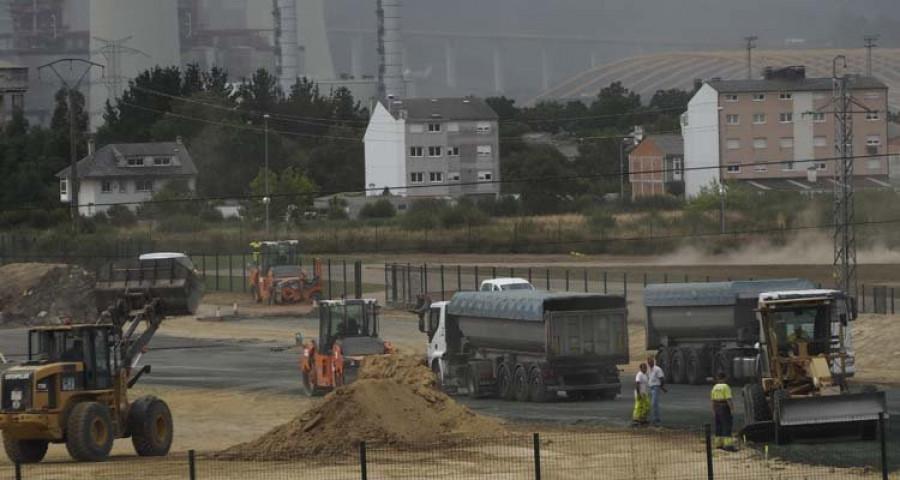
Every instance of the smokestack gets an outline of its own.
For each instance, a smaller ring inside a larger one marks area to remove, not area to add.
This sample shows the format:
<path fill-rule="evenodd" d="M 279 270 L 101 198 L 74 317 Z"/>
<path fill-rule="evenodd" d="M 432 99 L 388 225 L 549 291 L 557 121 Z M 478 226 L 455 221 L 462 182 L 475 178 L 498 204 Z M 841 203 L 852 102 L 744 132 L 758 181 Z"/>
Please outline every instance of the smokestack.
<path fill-rule="evenodd" d="M 275 18 L 276 36 L 276 42 L 278 53 L 279 80 L 283 91 L 288 94 L 299 76 L 299 59 L 300 51 L 298 37 L 297 0 L 276 0 Z"/>
<path fill-rule="evenodd" d="M 403 76 L 401 25 L 401 0 L 378 0 L 378 24 L 379 76 L 378 81 L 380 98 L 385 99 L 389 95 L 393 95 L 398 98 L 406 98 L 406 87 Z"/>

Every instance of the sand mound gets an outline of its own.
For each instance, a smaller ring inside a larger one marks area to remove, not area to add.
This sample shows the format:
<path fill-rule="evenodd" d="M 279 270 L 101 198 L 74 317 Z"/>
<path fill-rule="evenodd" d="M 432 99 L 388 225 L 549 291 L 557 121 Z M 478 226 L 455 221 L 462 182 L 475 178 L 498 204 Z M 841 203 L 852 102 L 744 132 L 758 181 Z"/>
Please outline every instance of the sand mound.
<path fill-rule="evenodd" d="M 504 431 L 498 421 L 477 415 L 434 388 L 434 375 L 415 358 L 393 355 L 368 357 L 361 368 L 359 380 L 329 394 L 315 407 L 289 422 L 274 429 L 254 441 L 234 446 L 216 455 L 219 459 L 246 460 L 286 460 L 306 457 L 341 456 L 355 453 L 359 442 L 391 445 L 398 448 L 412 448 L 425 444 L 452 443 L 464 436 L 500 436 Z"/>
<path fill-rule="evenodd" d="M 28 263 L 30 264 L 11 264 L 0 267 L 0 327 L 12 327 L 36 325 L 52 325 L 62 323 L 63 319 L 69 318 L 77 322 L 92 322 L 96 320 L 97 313 L 93 291 L 95 284 L 95 276 L 81 268 L 73 265 Z"/>

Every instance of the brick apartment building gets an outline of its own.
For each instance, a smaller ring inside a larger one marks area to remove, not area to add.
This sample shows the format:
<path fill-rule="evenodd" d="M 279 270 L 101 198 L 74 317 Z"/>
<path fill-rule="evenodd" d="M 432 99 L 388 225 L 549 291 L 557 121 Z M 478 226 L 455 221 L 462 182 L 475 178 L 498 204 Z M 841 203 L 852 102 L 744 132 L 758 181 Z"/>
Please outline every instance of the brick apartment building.
<path fill-rule="evenodd" d="M 834 172 L 835 142 L 834 108 L 830 105 L 834 87 L 832 78 L 806 78 L 804 67 L 789 67 L 781 69 L 766 69 L 764 78 L 751 80 L 715 80 L 705 83 L 689 102 L 687 112 L 682 116 L 685 162 L 685 192 L 688 197 L 696 196 L 702 187 L 721 180 L 740 180 L 759 190 L 785 189 L 812 190 L 832 189 Z M 860 157 L 854 163 L 855 184 L 872 187 L 888 187 L 888 112 L 887 86 L 876 78 L 857 76 L 851 80 L 852 94 L 869 112 L 857 107 L 853 117 L 854 131 L 853 154 Z"/>
<path fill-rule="evenodd" d="M 643 139 L 629 155 L 629 180 L 631 184 L 632 199 L 663 195 L 683 196 L 684 191 L 683 172 L 684 152 L 683 140 L 681 135 L 673 135 L 651 135 Z"/>

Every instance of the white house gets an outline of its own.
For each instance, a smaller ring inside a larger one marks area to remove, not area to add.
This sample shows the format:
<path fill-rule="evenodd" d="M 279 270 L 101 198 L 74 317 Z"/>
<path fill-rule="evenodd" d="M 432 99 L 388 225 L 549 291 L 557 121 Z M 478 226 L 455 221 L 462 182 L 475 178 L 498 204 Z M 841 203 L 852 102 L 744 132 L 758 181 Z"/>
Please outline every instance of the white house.
<path fill-rule="evenodd" d="M 377 104 L 364 135 L 366 187 L 369 196 L 381 195 L 386 187 L 394 194 L 408 196 L 435 196 L 439 197 L 476 196 L 495 196 L 499 194 L 500 162 L 498 116 L 484 100 L 471 97 L 457 98 L 425 98 L 394 100 Z"/>
<path fill-rule="evenodd" d="M 196 188 L 197 170 L 189 153 L 179 138 L 174 142 L 111 144 L 94 151 L 93 145 L 89 143 L 89 154 L 76 164 L 79 183 L 78 202 L 80 215 L 93 216 L 97 213 L 106 211 L 115 204 L 123 204 L 134 211 L 143 202 L 148 200 L 168 182 L 174 180 L 184 180 L 191 191 Z M 60 181 L 60 201 L 70 203 L 70 167 L 56 174 Z"/>

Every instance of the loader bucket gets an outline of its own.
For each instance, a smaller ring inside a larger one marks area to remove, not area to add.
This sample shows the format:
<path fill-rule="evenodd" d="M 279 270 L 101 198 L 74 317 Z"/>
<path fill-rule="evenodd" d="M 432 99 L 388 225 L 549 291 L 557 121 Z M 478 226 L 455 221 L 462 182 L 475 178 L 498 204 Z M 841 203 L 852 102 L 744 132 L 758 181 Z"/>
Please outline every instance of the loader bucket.
<path fill-rule="evenodd" d="M 163 306 L 166 315 L 186 315 L 195 313 L 203 296 L 204 290 L 203 279 L 186 257 L 175 254 L 150 254 L 141 257 L 139 261 L 124 265 L 111 264 L 99 272 L 95 293 L 98 310 L 103 310 L 128 296 L 143 295 L 149 298 L 158 298 Z"/>
<path fill-rule="evenodd" d="M 886 401 L 884 392 L 870 392 L 866 393 L 849 393 L 827 396 L 819 396 L 795 398 L 776 398 L 775 407 L 775 417 L 780 427 L 795 427 L 811 425 L 870 422 L 878 420 L 880 414 L 886 414 Z"/>

